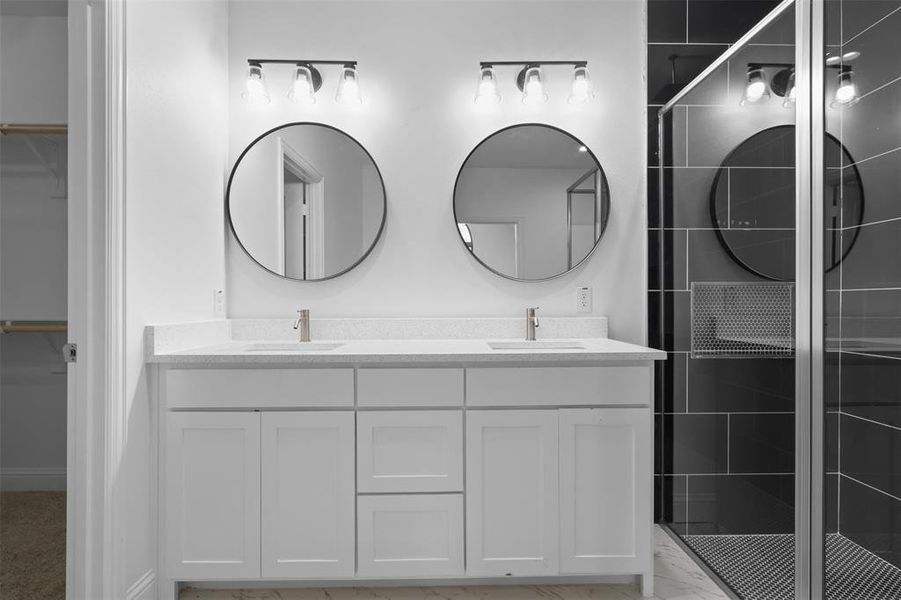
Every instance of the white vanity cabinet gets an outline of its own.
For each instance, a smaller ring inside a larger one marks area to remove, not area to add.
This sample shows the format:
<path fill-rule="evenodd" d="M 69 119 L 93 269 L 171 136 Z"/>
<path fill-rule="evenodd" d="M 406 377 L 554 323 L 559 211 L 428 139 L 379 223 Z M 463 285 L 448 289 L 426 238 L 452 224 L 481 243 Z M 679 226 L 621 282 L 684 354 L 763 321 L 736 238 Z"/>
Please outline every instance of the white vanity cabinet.
<path fill-rule="evenodd" d="M 264 578 L 350 577 L 354 574 L 355 541 L 354 534 L 354 413 L 347 411 L 319 412 L 288 412 L 279 411 L 261 413 L 261 488 L 262 506 L 261 573 Z"/>
<path fill-rule="evenodd" d="M 560 574 L 579 574 L 641 572 L 651 554 L 651 522 L 648 517 L 653 509 L 653 494 L 651 481 L 647 474 L 651 462 L 652 430 L 648 409 L 606 408 L 558 410 L 559 436 Z"/>
<path fill-rule="evenodd" d="M 378 580 L 552 578 L 640 574 L 645 592 L 650 593 L 652 555 L 651 360 L 522 366 L 512 361 L 495 365 L 392 365 L 280 366 L 258 361 L 250 366 L 161 366 L 156 379 L 165 434 L 161 438 L 163 505 L 160 509 L 164 578 L 171 582 L 296 580 L 349 581 Z"/>
<path fill-rule="evenodd" d="M 166 462 L 164 479 L 165 491 L 165 550 L 167 570 L 171 578 L 231 578 L 235 579 L 258 578 L 260 574 L 260 414 L 251 412 L 184 413 L 174 412 L 167 415 L 165 440 Z"/>
<path fill-rule="evenodd" d="M 556 574 L 558 570 L 558 439 L 556 410 L 504 410 L 474 411 L 467 412 L 467 555 L 469 573 L 483 576 L 531 576 Z"/>

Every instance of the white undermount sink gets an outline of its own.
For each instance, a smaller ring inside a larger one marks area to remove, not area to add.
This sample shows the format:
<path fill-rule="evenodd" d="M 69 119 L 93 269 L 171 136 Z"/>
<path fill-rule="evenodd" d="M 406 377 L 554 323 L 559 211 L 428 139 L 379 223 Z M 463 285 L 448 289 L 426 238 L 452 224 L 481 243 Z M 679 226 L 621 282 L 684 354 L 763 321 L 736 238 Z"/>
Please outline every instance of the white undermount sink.
<path fill-rule="evenodd" d="M 343 345 L 342 343 L 326 343 L 304 342 L 261 342 L 248 344 L 244 349 L 247 352 L 320 352 L 334 350 Z"/>
<path fill-rule="evenodd" d="M 585 349 L 584 345 L 578 342 L 556 341 L 496 341 L 494 342 L 488 342 L 489 347 L 495 350 L 530 350 Z"/>

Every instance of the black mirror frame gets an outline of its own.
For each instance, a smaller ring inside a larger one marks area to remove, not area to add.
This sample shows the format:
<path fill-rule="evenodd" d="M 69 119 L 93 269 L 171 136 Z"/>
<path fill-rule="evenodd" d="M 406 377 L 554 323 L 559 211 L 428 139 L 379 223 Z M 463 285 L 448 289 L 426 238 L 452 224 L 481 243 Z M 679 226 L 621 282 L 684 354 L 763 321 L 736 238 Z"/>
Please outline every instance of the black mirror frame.
<path fill-rule="evenodd" d="M 574 135 L 561 128 L 543 123 L 533 122 L 526 122 L 507 126 L 493 132 L 484 138 L 468 153 L 461 166 L 456 177 L 451 201 L 454 220 L 454 227 L 462 245 L 468 254 L 473 258 L 483 267 L 494 274 L 509 280 L 527 283 L 535 283 L 553 280 L 571 273 L 587 262 L 596 251 L 606 231 L 612 211 L 610 197 L 610 187 L 604 170 L 600 162 L 590 148 Z M 456 201 L 457 191 L 463 171 L 472 155 L 486 142 L 495 136 L 512 129 L 521 127 L 541 127 L 558 132 L 574 140 L 580 145 L 585 147 L 587 152 L 599 169 L 604 185 L 608 191 L 608 198 L 607 209 L 600 234 L 589 252 L 579 261 L 563 272 L 544 278 L 532 279 L 513 277 L 498 271 L 485 263 L 470 248 L 460 233 L 458 225 L 459 221 L 456 209 Z"/>
<path fill-rule="evenodd" d="M 326 281 L 339 277 L 358 267 L 372 252 L 380 240 L 384 231 L 387 215 L 387 195 L 383 176 L 377 163 L 367 149 L 355 138 L 339 128 L 327 124 L 308 121 L 300 121 L 286 123 L 270 129 L 261 134 L 245 147 L 234 163 L 228 179 L 225 195 L 225 213 L 232 236 L 247 256 L 256 264 L 269 273 L 284 280 L 305 283 L 312 283 Z M 382 218 L 378 229 L 371 244 L 356 262 L 345 269 L 329 276 L 316 279 L 299 279 L 286 276 L 272 270 L 261 263 L 252 255 L 237 234 L 230 207 L 230 192 L 237 170 L 246 154 L 260 141 L 269 135 L 282 129 L 300 125 L 308 125 L 326 128 L 344 135 L 361 149 L 371 161 L 378 175 L 382 191 Z"/>

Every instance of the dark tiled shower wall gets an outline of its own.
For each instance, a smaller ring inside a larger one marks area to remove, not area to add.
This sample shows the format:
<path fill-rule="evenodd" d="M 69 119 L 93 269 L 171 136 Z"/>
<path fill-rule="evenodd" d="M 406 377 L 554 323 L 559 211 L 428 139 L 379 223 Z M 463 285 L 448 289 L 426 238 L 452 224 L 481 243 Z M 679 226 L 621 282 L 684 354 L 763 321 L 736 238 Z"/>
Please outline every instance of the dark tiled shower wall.
<path fill-rule="evenodd" d="M 837 391 L 829 399 L 827 445 L 837 449 L 830 452 L 827 511 L 840 533 L 901 568 L 901 58 L 901 0 L 829 0 L 826 11 L 830 43 L 841 43 L 841 52 L 860 51 L 860 57 L 851 62 L 862 98 L 858 104 L 841 112 L 827 109 L 827 127 L 841 130 L 841 139 L 855 163 L 843 167 L 846 171 L 858 169 L 865 202 L 862 224 L 846 224 L 841 235 L 858 237 L 840 269 L 840 278 L 829 278 L 827 337 L 841 339 L 841 352 L 830 355 L 827 371 Z"/>
<path fill-rule="evenodd" d="M 669 352 L 668 361 L 658 366 L 656 404 L 656 454 L 655 469 L 657 520 L 671 524 L 679 533 L 744 533 L 787 532 L 792 530 L 794 373 L 791 361 L 766 359 L 694 359 L 690 357 L 689 281 L 755 281 L 754 276 L 734 264 L 720 246 L 711 227 L 707 198 L 718 165 L 734 144 L 733 136 L 719 136 L 695 127 L 711 121 L 702 116 L 725 102 L 729 84 L 725 73 L 715 74 L 699 93 L 698 103 L 712 106 L 675 111 L 674 124 L 680 134 L 701 141 L 695 153 L 680 152 L 675 163 L 683 166 L 668 171 L 669 182 L 695 201 L 668 205 L 661 218 L 657 171 L 657 110 L 778 4 L 777 0 L 648 0 L 649 205 L 649 319 L 650 343 Z M 675 80 L 669 57 L 677 54 Z M 661 244 L 665 250 L 663 264 L 658 260 Z"/>

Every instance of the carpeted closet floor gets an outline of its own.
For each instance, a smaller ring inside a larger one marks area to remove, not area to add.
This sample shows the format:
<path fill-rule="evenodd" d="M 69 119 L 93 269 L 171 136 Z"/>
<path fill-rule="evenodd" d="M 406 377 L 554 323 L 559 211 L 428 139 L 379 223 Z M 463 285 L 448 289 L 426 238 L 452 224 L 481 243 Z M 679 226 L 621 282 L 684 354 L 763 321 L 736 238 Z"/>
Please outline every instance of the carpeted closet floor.
<path fill-rule="evenodd" d="M 0 496 L 0 597 L 4 600 L 61 600 L 65 598 L 66 508 L 66 496 L 64 492 L 2 492 Z"/>

